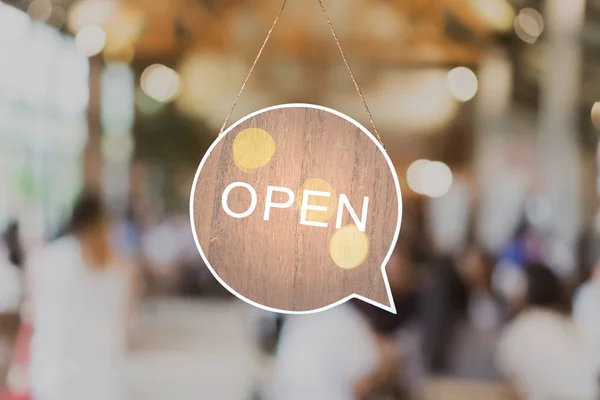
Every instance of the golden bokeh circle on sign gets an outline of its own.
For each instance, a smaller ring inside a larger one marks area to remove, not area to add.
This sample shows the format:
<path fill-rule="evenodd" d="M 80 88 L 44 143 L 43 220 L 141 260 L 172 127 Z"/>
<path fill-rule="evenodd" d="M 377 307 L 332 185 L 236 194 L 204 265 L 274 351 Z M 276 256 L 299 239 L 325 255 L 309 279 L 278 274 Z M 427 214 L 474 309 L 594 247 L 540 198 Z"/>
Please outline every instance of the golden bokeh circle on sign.
<path fill-rule="evenodd" d="M 368 256 L 369 248 L 369 241 L 367 235 L 359 230 L 356 225 L 352 224 L 341 228 L 333 234 L 330 244 L 330 255 L 332 259 L 340 268 L 347 269 L 353 269 L 359 267 Z"/>
<path fill-rule="evenodd" d="M 337 198 L 335 190 L 330 183 L 322 179 L 312 178 L 306 181 L 301 187 L 296 196 L 296 204 L 299 210 L 301 207 L 303 193 L 307 190 L 327 192 L 331 193 L 331 197 L 316 197 L 310 204 L 321 207 L 326 207 L 328 211 L 312 210 L 307 211 L 307 219 L 320 222 L 324 222 L 329 220 L 333 216 L 336 211 L 337 203 Z"/>
<path fill-rule="evenodd" d="M 272 158 L 275 151 L 275 142 L 268 132 L 258 128 L 249 128 L 239 133 L 234 140 L 232 146 L 234 162 L 238 168 L 245 172 L 251 172 L 267 165 Z"/>
<path fill-rule="evenodd" d="M 389 297 L 389 286 L 383 270 L 398 237 L 402 211 L 400 188 L 394 167 L 379 142 L 360 124 L 339 112 L 319 106 L 292 104 L 273 107 L 256 112 L 235 123 L 216 140 L 202 160 L 196 174 L 190 200 L 190 213 L 194 238 L 205 263 L 222 285 L 248 303 L 270 310 L 291 313 L 306 313 L 324 309 L 354 296 L 366 298 L 385 307 L 392 307 Z"/>

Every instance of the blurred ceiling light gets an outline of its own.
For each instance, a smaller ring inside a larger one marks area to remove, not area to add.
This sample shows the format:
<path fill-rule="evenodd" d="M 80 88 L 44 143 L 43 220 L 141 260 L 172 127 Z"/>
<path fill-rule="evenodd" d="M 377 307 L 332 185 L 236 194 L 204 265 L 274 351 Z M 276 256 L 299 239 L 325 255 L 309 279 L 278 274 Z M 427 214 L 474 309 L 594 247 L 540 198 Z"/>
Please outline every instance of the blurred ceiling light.
<path fill-rule="evenodd" d="M 514 19 L 514 26 L 515 32 L 520 39 L 527 43 L 532 44 L 536 42 L 543 32 L 544 28 L 544 20 L 541 14 L 536 10 L 532 8 L 523 8 Z"/>
<path fill-rule="evenodd" d="M 412 191 L 419 194 L 423 194 L 421 186 L 421 173 L 423 169 L 430 161 L 425 159 L 420 159 L 413 162 L 409 167 L 407 171 L 407 182 L 409 186 Z"/>
<path fill-rule="evenodd" d="M 511 4 L 506 0 L 472 0 L 473 6 L 478 13 L 494 30 L 501 31 L 509 31 L 512 27 L 515 16 L 515 12 Z"/>
<path fill-rule="evenodd" d="M 591 110 L 591 115 L 592 121 L 594 125 L 597 129 L 600 129 L 600 102 L 595 102 Z"/>
<path fill-rule="evenodd" d="M 453 176 L 451 170 L 445 163 L 437 161 L 431 161 L 424 164 L 421 170 L 420 177 L 420 189 L 422 194 L 434 198 L 443 197 L 450 189 L 453 182 Z"/>
<path fill-rule="evenodd" d="M 477 77 L 473 71 L 465 67 L 458 67 L 453 69 L 448 73 L 447 80 L 447 87 L 451 94 L 457 99 L 463 102 L 471 100 L 476 94 L 478 90 L 478 81 Z"/>
<path fill-rule="evenodd" d="M 59 6 L 54 5 L 53 7 L 52 5 L 51 13 L 49 17 L 46 22 L 51 25 L 57 28 L 61 28 L 64 24 L 66 20 L 66 14 L 63 8 Z"/>
<path fill-rule="evenodd" d="M 31 2 L 27 10 L 28 14 L 32 20 L 38 20 L 44 22 L 46 22 L 51 15 L 52 11 L 52 2 L 49 0 L 35 0 Z"/>
<path fill-rule="evenodd" d="M 88 26 L 78 31 L 75 38 L 77 49 L 88 57 L 92 57 L 102 52 L 106 43 L 106 35 L 103 29 L 97 26 Z"/>
<path fill-rule="evenodd" d="M 72 6 L 71 6 L 68 17 L 68 27 L 71 32 L 78 32 L 82 29 L 88 26 L 100 26 L 106 23 L 114 13 L 117 7 L 117 3 L 112 0 L 79 0 Z"/>
<path fill-rule="evenodd" d="M 102 25 L 107 35 L 107 43 L 105 51 L 112 54 L 124 52 L 130 54 L 130 49 L 138 40 L 142 32 L 144 24 L 144 13 L 139 9 L 134 6 L 126 4 L 121 4 L 114 12 L 112 16 Z"/>
<path fill-rule="evenodd" d="M 142 74 L 141 79 L 141 86 L 143 91 L 150 97 L 160 102 L 168 102 L 174 99 L 179 93 L 181 85 L 181 80 L 177 72 L 161 64 L 155 64 L 146 68 Z"/>

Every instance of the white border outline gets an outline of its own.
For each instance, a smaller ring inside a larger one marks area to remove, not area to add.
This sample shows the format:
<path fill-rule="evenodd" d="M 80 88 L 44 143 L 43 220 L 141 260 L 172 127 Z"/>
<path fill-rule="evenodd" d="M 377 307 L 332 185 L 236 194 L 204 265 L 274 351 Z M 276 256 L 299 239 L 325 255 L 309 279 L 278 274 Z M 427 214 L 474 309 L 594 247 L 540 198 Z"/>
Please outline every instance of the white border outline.
<path fill-rule="evenodd" d="M 397 313 L 385 268 L 395 249 L 399 235 L 401 226 L 403 206 L 399 182 L 395 168 L 383 146 L 365 127 L 350 117 L 335 110 L 322 106 L 299 103 L 291 103 L 269 107 L 259 110 L 244 117 L 233 124 L 217 137 L 205 154 L 200 163 L 194 178 L 190 196 L 190 222 L 195 244 L 206 266 L 221 285 L 238 298 L 246 303 L 265 311 L 289 315 L 306 315 L 328 310 L 355 298 L 392 313 Z M 306 311 L 293 311 L 277 309 L 260 304 L 245 297 L 234 290 L 217 274 L 210 264 L 201 247 L 197 235 L 194 220 L 194 204 L 197 182 L 204 164 L 218 143 L 229 133 L 244 121 L 263 113 L 284 108 L 312 108 L 330 113 L 342 118 L 356 126 L 371 139 L 382 153 L 390 168 L 396 188 L 398 199 L 398 219 L 395 234 L 389 250 L 381 266 L 381 270 L 390 306 L 379 303 L 358 294 L 354 293 L 340 300 L 326 306 L 317 309 Z"/>

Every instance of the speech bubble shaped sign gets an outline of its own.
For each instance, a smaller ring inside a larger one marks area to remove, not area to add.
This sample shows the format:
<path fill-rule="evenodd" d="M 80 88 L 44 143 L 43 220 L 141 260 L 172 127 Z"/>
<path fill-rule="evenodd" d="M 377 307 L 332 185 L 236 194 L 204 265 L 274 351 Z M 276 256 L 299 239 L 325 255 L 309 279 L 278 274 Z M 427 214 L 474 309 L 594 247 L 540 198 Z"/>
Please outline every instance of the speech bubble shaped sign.
<path fill-rule="evenodd" d="M 339 112 L 319 106 L 300 104 L 290 104 L 263 109 L 244 118 L 233 125 L 215 141 L 202 160 L 196 174 L 190 198 L 190 215 L 196 244 L 207 266 L 224 287 L 246 302 L 266 310 L 287 313 L 310 313 L 325 310 L 352 298 L 357 298 L 394 313 L 395 309 L 385 269 L 398 238 L 402 211 L 400 188 L 394 167 L 382 146 L 363 126 Z"/>

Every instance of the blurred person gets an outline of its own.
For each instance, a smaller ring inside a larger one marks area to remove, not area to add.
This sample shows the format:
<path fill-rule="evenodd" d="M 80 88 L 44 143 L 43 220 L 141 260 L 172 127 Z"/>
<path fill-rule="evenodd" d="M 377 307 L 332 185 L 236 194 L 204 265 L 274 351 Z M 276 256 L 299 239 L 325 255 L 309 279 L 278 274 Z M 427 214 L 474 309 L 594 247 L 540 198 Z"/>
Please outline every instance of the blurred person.
<path fill-rule="evenodd" d="M 19 225 L 15 220 L 8 225 L 3 235 L 3 239 L 5 247 L 8 252 L 8 257 L 11 264 L 21 269 L 24 259 L 24 254 L 21 243 L 20 236 L 20 230 Z"/>
<path fill-rule="evenodd" d="M 148 229 L 142 236 L 141 240 L 142 252 L 144 258 L 148 265 L 148 276 L 152 292 L 162 292 L 174 290 L 179 282 L 179 274 L 181 261 L 186 242 L 181 240 L 181 232 L 175 218 L 166 218 L 161 222 Z"/>
<path fill-rule="evenodd" d="M 587 400 L 598 399 L 599 393 L 598 378 L 600 374 L 600 363 L 588 343 L 577 329 L 571 318 L 563 310 L 563 289 L 559 280 L 549 267 L 542 265 L 533 265 L 526 270 L 527 282 L 522 298 L 524 307 L 520 314 L 508 325 L 502 334 L 497 353 L 497 363 L 501 372 L 513 385 L 523 399 L 554 399 Z"/>
<path fill-rule="evenodd" d="M 494 290 L 500 297 L 507 307 L 507 312 L 511 315 L 517 314 L 521 305 L 521 298 L 526 279 L 526 272 L 522 267 L 522 266 L 508 260 L 503 260 L 495 265 L 492 275 L 492 286 Z"/>
<path fill-rule="evenodd" d="M 448 373 L 455 377 L 466 379 L 495 381 L 501 379 L 495 367 L 494 358 L 498 338 L 501 328 L 507 319 L 507 313 L 504 305 L 492 290 L 491 278 L 494 261 L 493 257 L 476 245 L 470 245 L 463 252 L 459 258 L 457 265 L 459 276 L 464 287 L 464 297 L 455 314 L 456 319 L 452 325 L 452 338 L 448 358 Z"/>
<path fill-rule="evenodd" d="M 589 279 L 579 288 L 574 297 L 573 304 L 573 317 L 575 322 L 579 329 L 593 341 L 600 341 L 600 260 L 598 260 L 592 269 Z"/>
<path fill-rule="evenodd" d="M 0 314 L 9 313 L 17 313 L 21 304 L 23 288 L 23 278 L 22 269 L 23 255 L 20 244 L 18 224 L 14 222 L 9 224 L 0 242 Z"/>
<path fill-rule="evenodd" d="M 386 384 L 384 389 L 397 396 L 420 396 L 423 390 L 425 377 L 425 370 L 422 362 L 420 321 L 421 293 L 419 274 L 413 261 L 420 261 L 405 247 L 393 253 L 386 267 L 386 273 L 396 308 L 396 315 L 359 300 L 350 301 L 366 318 L 375 334 L 379 336 L 379 340 L 387 342 L 387 348 L 394 349 L 396 359 L 395 372 L 395 378 Z M 378 388 L 366 379 L 363 383 L 362 392 L 368 393 L 370 385 L 376 392 Z"/>
<path fill-rule="evenodd" d="M 391 256 L 386 267 L 386 273 L 396 308 L 397 313 L 393 314 L 380 308 L 359 300 L 351 300 L 351 303 L 364 314 L 374 330 L 385 336 L 393 334 L 401 327 L 412 320 L 417 317 L 419 296 L 416 283 L 416 274 L 410 262 L 403 252 L 396 250 Z"/>
<path fill-rule="evenodd" d="M 500 253 L 492 275 L 492 284 L 494 291 L 500 295 L 502 299 L 508 306 L 510 311 L 514 314 L 518 312 L 520 297 L 526 278 L 526 270 L 527 266 L 540 262 L 542 255 L 542 239 L 540 233 L 535 230 L 524 217 L 519 224 L 514 234 L 508 244 Z"/>
<path fill-rule="evenodd" d="M 9 368 L 13 350 L 15 337 L 19 326 L 19 319 L 18 315 L 23 295 L 23 276 L 21 267 L 22 257 L 20 250 L 20 244 L 18 232 L 18 225 L 15 223 L 10 223 L 0 241 L 0 382 L 2 382 Z"/>
<path fill-rule="evenodd" d="M 138 308 L 139 303 L 143 296 L 145 289 L 142 278 L 142 266 L 140 228 L 135 215 L 134 208 L 129 206 L 124 216 L 117 217 L 115 222 L 111 224 L 112 228 L 110 235 L 112 252 L 114 256 L 119 258 L 123 264 L 128 265 L 128 269 L 131 288 L 130 317 L 135 316 L 134 309 Z M 135 321 L 131 318 L 129 322 L 132 332 L 135 327 Z"/>
<path fill-rule="evenodd" d="M 113 226 L 112 243 L 115 249 L 119 252 L 134 259 L 138 259 L 141 247 L 140 230 L 135 218 L 134 212 L 132 207 L 129 207 L 125 215 L 119 219 Z"/>
<path fill-rule="evenodd" d="M 542 238 L 540 233 L 523 217 L 514 234 L 506 247 L 501 253 L 499 259 L 502 261 L 509 261 L 524 268 L 529 265 L 540 262 L 542 249 Z"/>
<path fill-rule="evenodd" d="M 406 316 L 395 317 L 392 313 L 390 319 L 368 306 L 352 301 L 320 313 L 287 317 L 282 330 L 275 358 L 273 386 L 270 395 L 270 400 L 357 400 L 371 398 L 393 387 L 397 377 L 399 352 L 396 344 L 387 333 L 393 332 Z M 389 262 L 387 268 L 390 287 L 397 293 L 402 293 L 405 285 L 409 282 L 406 275 L 398 269 L 400 260 L 396 252 Z"/>
<path fill-rule="evenodd" d="M 180 277 L 179 289 L 183 295 L 196 296 L 203 294 L 204 290 L 203 283 L 204 273 L 210 272 L 204 262 L 196 245 L 188 217 L 182 215 L 177 218 L 175 222 L 179 239 L 182 245 L 180 250 L 179 261 L 181 270 Z"/>
<path fill-rule="evenodd" d="M 379 353 L 377 340 L 367 321 L 355 307 L 347 302 L 326 311 L 308 315 L 290 316 L 286 318 L 275 358 L 273 384 L 269 400 L 357 400 L 361 398 L 360 394 L 369 383 L 365 383 L 365 377 L 374 373 L 378 366 L 384 364 Z M 387 342 L 381 341 L 381 346 L 388 346 Z M 389 349 L 385 354 L 392 354 L 393 350 Z"/>
<path fill-rule="evenodd" d="M 471 245 L 463 252 L 458 263 L 459 273 L 468 291 L 468 314 L 470 320 L 476 328 L 482 331 L 493 330 L 499 327 L 505 320 L 502 304 L 492 289 L 492 273 L 494 266 L 494 258 L 478 246 Z"/>
<path fill-rule="evenodd" d="M 32 396 L 37 400 L 119 400 L 125 397 L 122 381 L 122 371 L 126 342 L 130 297 L 130 275 L 127 262 L 118 258 L 111 249 L 109 237 L 109 222 L 100 200 L 93 195 L 84 195 L 76 203 L 66 235 L 50 243 L 33 256 L 27 264 L 30 288 L 30 311 L 34 334 L 31 341 L 30 381 Z"/>
<path fill-rule="evenodd" d="M 431 274 L 425 282 L 422 309 L 422 349 L 424 362 L 429 374 L 436 374 L 443 373 L 449 368 L 450 354 L 453 338 L 453 333 L 456 327 L 456 323 L 464 314 L 467 307 L 467 290 L 458 272 L 455 260 L 451 257 L 443 256 L 432 260 L 429 266 Z"/>

